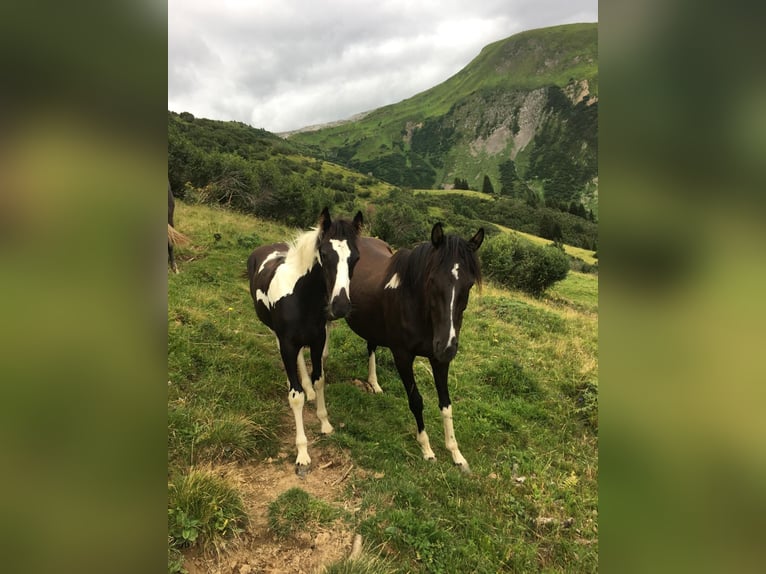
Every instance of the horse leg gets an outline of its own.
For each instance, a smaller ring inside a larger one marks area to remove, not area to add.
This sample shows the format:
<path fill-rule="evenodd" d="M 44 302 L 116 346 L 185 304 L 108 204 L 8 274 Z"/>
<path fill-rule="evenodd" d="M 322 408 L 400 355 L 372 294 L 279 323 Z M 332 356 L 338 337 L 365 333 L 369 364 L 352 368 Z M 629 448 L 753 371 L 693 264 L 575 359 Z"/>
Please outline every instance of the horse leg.
<path fill-rule="evenodd" d="M 284 342 L 279 345 L 280 351 L 290 387 L 288 394 L 288 402 L 294 414 L 296 429 L 296 436 L 295 443 L 297 448 L 296 467 L 296 473 L 302 477 L 307 473 L 311 462 L 307 449 L 307 440 L 304 429 L 303 420 L 303 408 L 305 400 L 305 395 L 297 371 L 297 356 L 300 350 L 293 345 Z"/>
<path fill-rule="evenodd" d="M 301 349 L 298 354 L 298 368 L 303 388 L 306 394 L 306 399 L 309 401 L 315 401 L 316 395 L 311 380 L 308 373 L 303 353 L 303 349 Z"/>
<path fill-rule="evenodd" d="M 405 387 L 408 396 L 409 406 L 415 418 L 418 432 L 417 436 L 417 440 L 421 447 L 423 458 L 427 460 L 436 460 L 435 455 L 431 448 L 429 439 L 425 430 L 422 412 L 423 412 L 423 401 L 415 382 L 413 370 L 413 365 L 414 357 L 405 351 L 392 351 L 397 369 Z"/>
<path fill-rule="evenodd" d="M 171 268 L 174 273 L 178 273 L 177 265 L 174 256 L 174 250 L 172 242 L 168 239 L 168 260 L 170 264 Z"/>
<path fill-rule="evenodd" d="M 376 371 L 376 361 L 375 352 L 377 347 L 378 346 L 368 341 L 367 343 L 368 357 L 368 383 L 372 388 L 374 393 L 379 394 L 383 392 L 382 388 L 379 386 Z"/>
<path fill-rule="evenodd" d="M 311 347 L 312 371 L 312 379 L 314 383 L 316 394 L 317 417 L 319 418 L 321 425 L 321 434 L 331 434 L 334 430 L 329 421 L 325 400 L 325 378 L 323 353 L 326 348 L 327 330 L 325 330 L 325 340 L 314 343 Z"/>
<path fill-rule="evenodd" d="M 311 401 L 315 400 L 315 394 L 307 369 L 302 349 L 298 351 L 297 358 L 297 366 L 302 386 L 306 395 L 306 400 Z M 281 352 L 281 348 L 278 336 L 276 339 L 278 348 Z M 290 383 L 288 379 L 287 384 L 288 390 L 290 387 Z"/>
<path fill-rule="evenodd" d="M 451 454 L 455 465 L 460 467 L 463 472 L 469 473 L 470 471 L 468 463 L 461 453 L 458 447 L 454 432 L 452 409 L 448 388 L 448 380 L 449 362 L 444 363 L 431 359 L 430 361 L 434 377 L 435 384 L 439 399 L 439 406 L 443 422 L 446 448 Z"/>

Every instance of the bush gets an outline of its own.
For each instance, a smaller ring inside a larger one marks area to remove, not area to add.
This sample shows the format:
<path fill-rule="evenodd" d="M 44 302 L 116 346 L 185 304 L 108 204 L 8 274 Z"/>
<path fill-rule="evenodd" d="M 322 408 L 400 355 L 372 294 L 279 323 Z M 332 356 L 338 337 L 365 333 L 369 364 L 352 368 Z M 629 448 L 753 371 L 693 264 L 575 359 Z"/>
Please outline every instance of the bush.
<path fill-rule="evenodd" d="M 480 252 L 483 272 L 490 278 L 507 287 L 521 290 L 538 297 L 550 286 L 566 277 L 569 269 L 569 259 L 563 251 L 554 246 L 539 247 L 529 242 L 507 234 L 500 234 L 489 239 Z"/>

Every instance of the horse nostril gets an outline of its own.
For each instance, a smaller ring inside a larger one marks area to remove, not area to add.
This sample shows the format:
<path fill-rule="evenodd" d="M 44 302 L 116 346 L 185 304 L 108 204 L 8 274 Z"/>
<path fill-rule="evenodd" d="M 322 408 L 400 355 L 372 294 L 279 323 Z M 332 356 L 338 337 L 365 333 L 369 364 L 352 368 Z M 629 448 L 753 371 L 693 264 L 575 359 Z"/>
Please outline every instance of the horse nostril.
<path fill-rule="evenodd" d="M 345 290 L 342 290 L 340 294 L 333 299 L 331 307 L 331 313 L 333 317 L 337 318 L 341 318 L 346 316 L 350 310 L 350 301 L 346 294 Z"/>

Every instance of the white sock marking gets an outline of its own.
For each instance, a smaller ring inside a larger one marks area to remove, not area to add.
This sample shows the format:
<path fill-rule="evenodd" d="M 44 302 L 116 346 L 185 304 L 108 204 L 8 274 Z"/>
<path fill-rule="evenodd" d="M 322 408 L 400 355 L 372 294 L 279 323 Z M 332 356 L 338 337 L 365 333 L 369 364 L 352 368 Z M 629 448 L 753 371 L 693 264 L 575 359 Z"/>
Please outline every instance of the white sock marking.
<path fill-rule="evenodd" d="M 442 414 L 445 438 L 445 445 L 452 455 L 453 461 L 456 465 L 467 465 L 467 461 L 463 456 L 460 451 L 455 437 L 453 423 L 452 409 L 451 405 L 440 410 Z"/>
<path fill-rule="evenodd" d="M 374 393 L 382 393 L 383 391 L 379 384 L 377 379 L 376 368 L 376 363 L 375 352 L 372 352 L 369 357 L 368 362 L 368 383 L 372 386 Z"/>
<path fill-rule="evenodd" d="M 303 466 L 308 466 L 311 462 L 307 449 L 307 440 L 304 429 L 302 413 L 305 400 L 305 395 L 292 389 L 288 394 L 288 401 L 293 411 L 295 420 L 296 430 L 296 438 L 295 443 L 298 451 L 295 464 Z"/>
<path fill-rule="evenodd" d="M 435 454 L 431 448 L 429 438 L 425 430 L 417 434 L 417 440 L 420 445 L 422 450 L 423 458 L 427 460 L 435 460 Z"/>
<path fill-rule="evenodd" d="M 316 395 L 317 415 L 321 424 L 321 432 L 324 434 L 331 434 L 334 430 L 328 419 L 328 414 L 325 401 L 325 380 L 324 371 L 315 384 Z"/>

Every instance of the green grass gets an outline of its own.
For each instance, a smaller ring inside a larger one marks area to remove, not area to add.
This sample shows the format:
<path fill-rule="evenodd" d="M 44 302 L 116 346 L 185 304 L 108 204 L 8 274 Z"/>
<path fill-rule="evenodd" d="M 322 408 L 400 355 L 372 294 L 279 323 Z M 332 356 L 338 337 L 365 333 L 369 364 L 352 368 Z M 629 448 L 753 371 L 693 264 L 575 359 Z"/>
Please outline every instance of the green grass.
<path fill-rule="evenodd" d="M 242 532 L 248 521 L 243 502 L 237 491 L 223 479 L 208 472 L 197 470 L 192 470 L 169 483 L 168 514 L 169 546 L 176 549 L 196 544 L 207 550 L 225 548 L 225 542 L 228 538 L 235 537 Z"/>
<path fill-rule="evenodd" d="M 303 531 L 314 531 L 322 525 L 327 525 L 340 516 L 340 511 L 333 506 L 312 496 L 302 489 L 294 487 L 281 494 L 268 506 L 268 520 L 269 528 L 274 535 L 280 538 L 287 538 Z"/>
<path fill-rule="evenodd" d="M 366 394 L 350 383 L 355 378 L 366 379 L 366 345 L 342 322 L 332 323 L 327 368 L 327 406 L 336 433 L 320 438 L 318 423 L 306 424 L 310 454 L 315 444 L 342 449 L 357 469 L 343 482 L 358 511 L 336 515 L 363 536 L 365 548 L 381 558 L 370 570 L 362 563 L 345 560 L 329 567 L 328 572 L 493 572 L 504 571 L 597 572 L 598 540 L 598 363 L 597 359 L 598 277 L 572 273 L 539 300 L 486 283 L 481 292 L 474 288 L 465 314 L 459 352 L 451 367 L 449 379 L 456 437 L 473 473 L 467 476 L 454 467 L 445 447 L 438 401 L 426 359 L 416 359 L 415 374 L 425 404 L 424 419 L 438 461 L 428 463 L 422 459 L 404 389 L 387 348 L 378 351 L 378 376 L 384 395 Z M 289 238 L 295 230 L 227 211 L 179 202 L 176 211 L 178 229 L 192 238 L 193 244 L 177 249 L 181 274 L 169 276 L 168 311 L 169 483 L 177 484 L 201 465 L 227 460 L 254 464 L 283 450 L 294 458 L 293 425 L 286 399 L 285 377 L 272 333 L 256 319 L 244 274 L 247 256 L 257 244 Z M 338 503 L 311 498 L 295 506 L 306 509 L 319 502 L 337 510 Z M 309 519 L 325 525 L 332 514 L 315 516 L 308 512 Z"/>

